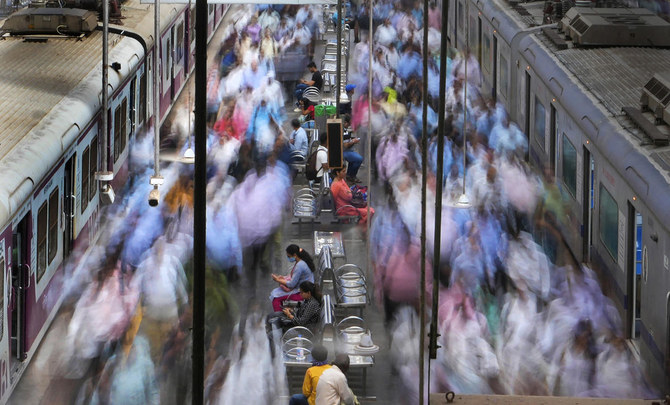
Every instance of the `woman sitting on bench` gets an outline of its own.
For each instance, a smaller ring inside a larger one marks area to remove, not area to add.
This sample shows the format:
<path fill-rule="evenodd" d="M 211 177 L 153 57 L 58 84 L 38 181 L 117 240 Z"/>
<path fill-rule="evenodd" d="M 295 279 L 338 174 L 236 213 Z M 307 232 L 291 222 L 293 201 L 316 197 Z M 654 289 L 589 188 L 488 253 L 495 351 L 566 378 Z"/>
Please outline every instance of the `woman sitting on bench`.
<path fill-rule="evenodd" d="M 354 204 L 352 191 L 345 179 L 347 173 L 346 166 L 332 170 L 334 179 L 331 184 L 331 190 L 336 211 L 338 216 L 360 216 L 359 224 L 365 224 L 367 220 L 367 203 L 365 206 L 357 207 Z M 374 215 L 374 209 L 370 206 L 370 215 Z"/>
<path fill-rule="evenodd" d="M 314 276 L 315 266 L 310 254 L 293 243 L 286 248 L 286 252 L 289 262 L 295 263 L 292 268 L 291 273 L 287 276 L 280 276 L 276 274 L 272 274 L 272 279 L 278 283 L 280 286 L 272 290 L 270 297 L 274 312 L 281 311 L 284 301 L 289 300 L 298 301 L 302 300 L 302 294 L 300 294 L 298 286 L 305 281 L 314 282 Z"/>
<path fill-rule="evenodd" d="M 268 315 L 267 319 L 266 328 L 269 337 L 272 335 L 272 324 L 284 331 L 295 326 L 300 326 L 312 328 L 319 323 L 322 303 L 322 295 L 317 286 L 313 282 L 305 281 L 300 284 L 299 290 L 300 290 L 301 301 L 295 309 L 285 308 L 281 311 L 277 311 Z"/>

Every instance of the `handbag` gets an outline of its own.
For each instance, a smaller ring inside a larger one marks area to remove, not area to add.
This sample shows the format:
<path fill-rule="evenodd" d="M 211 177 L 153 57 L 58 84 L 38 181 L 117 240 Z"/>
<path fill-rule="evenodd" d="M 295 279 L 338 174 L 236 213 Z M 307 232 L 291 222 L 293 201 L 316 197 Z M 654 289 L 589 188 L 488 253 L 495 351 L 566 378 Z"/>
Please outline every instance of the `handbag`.
<path fill-rule="evenodd" d="M 367 187 L 362 187 L 355 185 L 351 187 L 352 194 L 351 205 L 357 208 L 367 208 Z"/>
<path fill-rule="evenodd" d="M 364 186 L 360 186 L 356 184 L 351 187 L 351 205 L 357 208 L 364 208 L 368 206 L 368 188 Z"/>

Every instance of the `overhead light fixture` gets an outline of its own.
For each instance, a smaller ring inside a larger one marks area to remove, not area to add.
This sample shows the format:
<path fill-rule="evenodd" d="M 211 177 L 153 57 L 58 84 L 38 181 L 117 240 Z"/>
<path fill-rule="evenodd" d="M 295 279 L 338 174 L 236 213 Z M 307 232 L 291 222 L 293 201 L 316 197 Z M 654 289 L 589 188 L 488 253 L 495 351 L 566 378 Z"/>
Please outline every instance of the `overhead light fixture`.
<path fill-rule="evenodd" d="M 195 162 L 195 154 L 193 149 L 189 146 L 184 152 L 180 160 L 183 163 L 190 164 L 194 164 Z"/>

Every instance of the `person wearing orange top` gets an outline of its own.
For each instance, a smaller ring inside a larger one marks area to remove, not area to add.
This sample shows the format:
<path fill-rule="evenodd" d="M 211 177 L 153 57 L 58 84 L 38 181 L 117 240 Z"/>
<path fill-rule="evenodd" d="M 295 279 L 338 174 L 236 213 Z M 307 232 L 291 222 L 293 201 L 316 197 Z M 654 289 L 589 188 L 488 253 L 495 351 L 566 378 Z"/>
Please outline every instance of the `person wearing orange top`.
<path fill-rule="evenodd" d="M 313 359 L 312 366 L 306 372 L 302 388 L 303 393 L 293 395 L 290 400 L 289 405 L 315 405 L 316 392 L 316 388 L 320 377 L 323 372 L 331 367 L 331 365 L 327 363 L 327 349 L 323 346 L 318 345 L 314 347 L 311 354 Z"/>
<path fill-rule="evenodd" d="M 368 207 L 358 208 L 351 206 L 352 202 L 352 192 L 345 180 L 346 176 L 346 166 L 338 169 L 332 169 L 335 176 L 333 181 L 331 184 L 331 190 L 335 207 L 338 211 L 338 215 L 342 215 L 347 216 L 352 215 L 356 215 L 360 216 L 359 224 L 366 224 Z M 370 206 L 370 215 L 374 215 L 374 209 Z M 344 207 L 342 210 L 338 210 L 342 207 Z"/>

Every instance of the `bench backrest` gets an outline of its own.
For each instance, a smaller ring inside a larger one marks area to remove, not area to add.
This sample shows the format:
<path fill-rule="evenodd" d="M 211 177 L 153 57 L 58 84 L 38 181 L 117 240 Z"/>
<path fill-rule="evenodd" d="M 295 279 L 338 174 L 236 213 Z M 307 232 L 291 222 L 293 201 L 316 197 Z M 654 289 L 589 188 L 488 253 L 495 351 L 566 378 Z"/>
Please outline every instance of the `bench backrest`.
<path fill-rule="evenodd" d="M 323 298 L 322 307 L 319 328 L 322 342 L 333 342 L 335 335 L 335 325 L 334 306 L 330 295 L 324 293 Z"/>

